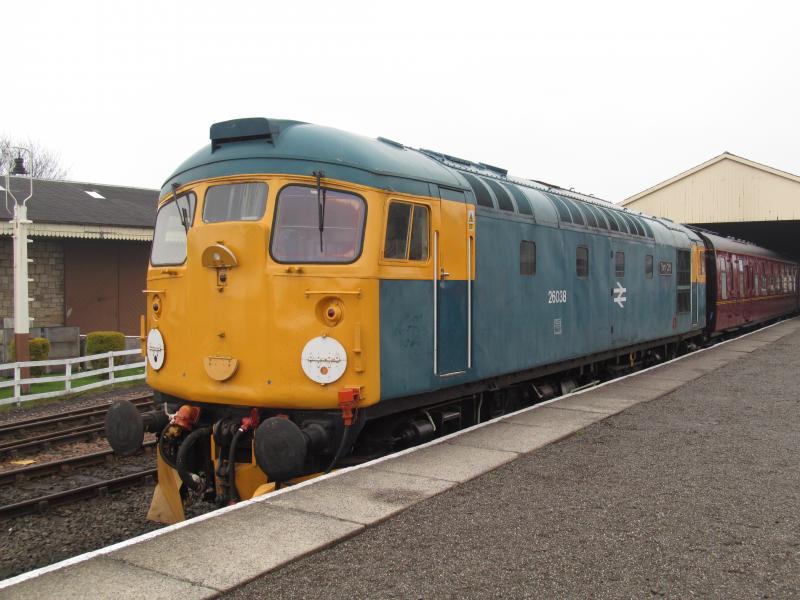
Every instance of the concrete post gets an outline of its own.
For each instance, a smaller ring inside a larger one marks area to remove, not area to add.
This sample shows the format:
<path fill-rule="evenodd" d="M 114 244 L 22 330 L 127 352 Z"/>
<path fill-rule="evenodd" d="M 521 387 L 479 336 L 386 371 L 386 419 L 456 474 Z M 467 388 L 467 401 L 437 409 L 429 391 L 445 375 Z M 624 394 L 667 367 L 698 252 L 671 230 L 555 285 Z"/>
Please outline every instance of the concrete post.
<path fill-rule="evenodd" d="M 28 225 L 32 222 L 27 219 L 27 207 L 23 204 L 14 204 L 14 217 L 11 221 L 13 228 L 14 280 L 14 325 L 16 360 L 20 362 L 30 360 L 29 345 L 30 319 L 29 313 L 28 268 Z M 21 375 L 23 379 L 30 377 L 30 367 L 23 367 Z M 27 392 L 30 386 L 26 385 L 22 388 Z"/>

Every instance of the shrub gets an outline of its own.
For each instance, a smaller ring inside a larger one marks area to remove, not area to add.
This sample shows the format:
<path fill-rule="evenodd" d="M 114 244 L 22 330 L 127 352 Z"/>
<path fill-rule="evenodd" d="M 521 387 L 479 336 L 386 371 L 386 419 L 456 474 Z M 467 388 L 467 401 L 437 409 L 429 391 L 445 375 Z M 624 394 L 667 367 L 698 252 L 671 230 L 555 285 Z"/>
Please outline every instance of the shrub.
<path fill-rule="evenodd" d="M 39 337 L 29 339 L 29 350 L 30 360 L 34 361 L 47 360 L 49 356 L 50 348 L 50 343 L 48 339 Z M 15 341 L 13 337 L 9 346 L 9 351 L 12 362 L 16 362 L 16 354 Z M 31 367 L 31 375 L 42 375 L 45 371 L 45 367 Z"/>
<path fill-rule="evenodd" d="M 125 337 L 123 333 L 111 331 L 98 331 L 88 333 L 86 339 L 86 355 L 100 354 L 112 351 L 120 351 L 125 349 Z M 92 369 L 98 369 L 106 367 L 108 363 L 106 360 L 96 360 L 92 362 Z M 115 357 L 115 365 L 119 365 L 123 363 L 125 357 Z"/>

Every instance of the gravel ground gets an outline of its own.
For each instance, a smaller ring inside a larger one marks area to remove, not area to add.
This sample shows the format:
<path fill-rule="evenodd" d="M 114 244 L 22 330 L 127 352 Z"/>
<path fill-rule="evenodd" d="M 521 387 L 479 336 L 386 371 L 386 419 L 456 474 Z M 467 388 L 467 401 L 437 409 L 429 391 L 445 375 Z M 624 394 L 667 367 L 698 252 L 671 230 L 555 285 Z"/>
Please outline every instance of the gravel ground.
<path fill-rule="evenodd" d="M 224 597 L 239 600 L 265 597 L 312 598 L 655 598 L 800 598 L 800 421 L 796 369 L 800 361 L 800 331 L 655 401 L 642 404 L 423 503 L 342 543 L 260 578 Z"/>
<path fill-rule="evenodd" d="M 142 485 L 81 503 L 55 508 L 44 514 L 31 515 L 0 521 L 0 580 L 157 529 L 163 525 L 148 522 L 146 518 L 155 485 Z M 77 468 L 70 475 L 39 478 L 11 487 L 0 487 L 0 503 L 5 503 L 94 482 L 99 478 L 117 476 L 155 466 L 155 453 L 122 459 L 110 465 Z M 117 398 L 130 398 L 149 391 L 146 385 L 130 387 L 72 398 L 45 405 L 15 409 L 0 415 L 0 423 L 35 416 L 46 416 L 85 406 L 99 405 Z M 47 451 L 15 458 L 5 456 L 0 463 L 0 470 L 22 466 L 13 462 L 20 460 L 34 460 L 41 462 L 102 450 L 109 447 L 105 438 L 54 447 Z M 217 507 L 201 504 L 187 510 L 187 516 L 195 516 Z M 149 433 L 145 439 L 155 439 Z"/>
<path fill-rule="evenodd" d="M 56 508 L 43 515 L 29 515 L 0 522 L 0 546 L 4 550 L 0 555 L 0 580 L 63 560 L 82 553 L 101 548 L 162 527 L 163 525 L 147 521 L 146 517 L 155 485 L 142 485 L 81 503 Z M 200 504 L 186 509 L 187 517 L 192 517 L 217 508 L 212 505 Z"/>

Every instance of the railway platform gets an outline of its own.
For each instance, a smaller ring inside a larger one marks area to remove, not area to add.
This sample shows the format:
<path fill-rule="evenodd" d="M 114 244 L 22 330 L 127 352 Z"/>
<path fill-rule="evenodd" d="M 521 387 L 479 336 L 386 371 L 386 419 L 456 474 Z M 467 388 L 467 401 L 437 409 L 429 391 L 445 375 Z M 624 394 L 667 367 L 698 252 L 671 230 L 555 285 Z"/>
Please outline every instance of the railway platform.
<path fill-rule="evenodd" d="M 378 461 L 330 475 L 0 583 L 1 598 L 202 598 L 220 595 L 237 600 L 266 597 L 338 598 L 407 597 L 800 597 L 800 383 L 800 319 L 793 319 L 628 377 L 564 397 Z"/>

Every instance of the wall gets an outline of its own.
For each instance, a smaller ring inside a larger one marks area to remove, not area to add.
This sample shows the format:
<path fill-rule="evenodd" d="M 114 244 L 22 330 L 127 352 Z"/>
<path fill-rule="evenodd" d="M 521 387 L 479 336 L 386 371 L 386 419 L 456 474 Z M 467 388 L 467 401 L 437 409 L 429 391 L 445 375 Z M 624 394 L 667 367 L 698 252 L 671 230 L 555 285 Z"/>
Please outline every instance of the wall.
<path fill-rule="evenodd" d="M 77 328 L 65 327 L 30 327 L 30 337 L 46 337 L 51 343 L 49 359 L 71 358 L 80 356 L 80 333 Z M 9 347 L 11 342 L 14 338 L 14 329 L 0 329 L 0 363 L 11 362 Z"/>
<path fill-rule="evenodd" d="M 34 260 L 29 266 L 29 275 L 34 281 L 29 284 L 29 294 L 35 299 L 30 305 L 30 316 L 34 318 L 30 327 L 58 326 L 64 324 L 64 262 L 63 249 L 60 241 L 35 237 L 28 247 L 29 257 Z M 4 236 L 0 239 L 0 318 L 5 319 L 13 319 L 13 251 L 12 238 Z"/>

